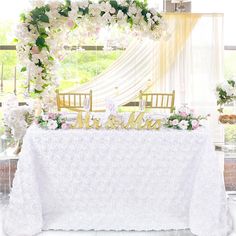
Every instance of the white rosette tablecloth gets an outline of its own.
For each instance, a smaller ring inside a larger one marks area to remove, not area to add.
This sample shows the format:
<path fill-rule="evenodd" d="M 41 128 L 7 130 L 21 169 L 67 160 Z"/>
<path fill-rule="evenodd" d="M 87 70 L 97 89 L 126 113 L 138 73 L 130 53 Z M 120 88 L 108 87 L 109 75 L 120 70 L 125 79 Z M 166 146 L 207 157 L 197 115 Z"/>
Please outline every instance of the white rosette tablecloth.
<path fill-rule="evenodd" d="M 10 198 L 10 202 L 4 223 L 4 229 L 7 234 L 13 236 L 27 236 L 36 234 L 42 230 L 56 229 L 71 230 L 154 230 L 181 229 L 191 228 L 192 233 L 201 236 L 226 236 L 228 232 L 226 199 L 222 175 L 219 169 L 219 162 L 215 155 L 212 143 L 204 129 L 199 129 L 195 131 L 181 131 L 167 130 L 155 131 L 141 130 L 67 130 L 49 131 L 32 126 L 26 133 Z"/>

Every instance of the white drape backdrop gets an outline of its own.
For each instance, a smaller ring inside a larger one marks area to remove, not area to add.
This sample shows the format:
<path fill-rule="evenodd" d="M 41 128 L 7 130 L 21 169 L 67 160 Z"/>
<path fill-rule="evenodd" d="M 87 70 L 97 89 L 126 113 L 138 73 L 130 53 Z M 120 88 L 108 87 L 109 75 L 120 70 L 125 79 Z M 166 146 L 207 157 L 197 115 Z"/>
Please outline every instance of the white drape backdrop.
<path fill-rule="evenodd" d="M 93 109 L 104 109 L 106 98 L 115 100 L 118 105 L 122 105 L 138 97 L 139 90 L 149 90 L 157 92 L 169 92 L 174 89 L 176 92 L 176 107 L 186 103 L 200 113 L 211 113 L 211 125 L 214 130 L 215 141 L 222 141 L 222 130 L 218 128 L 217 121 L 216 102 L 214 90 L 217 83 L 223 79 L 223 42 L 222 38 L 223 32 L 223 14 L 172 13 L 168 13 L 164 16 L 169 26 L 170 38 L 154 42 L 150 40 L 134 41 L 131 44 L 117 61 L 106 71 L 98 76 L 89 83 L 71 89 L 68 91 L 86 92 L 93 89 Z"/>
<path fill-rule="evenodd" d="M 213 132 L 214 142 L 222 142 L 224 137 L 223 133 L 223 129 L 218 123 L 215 93 L 215 88 L 216 84 L 223 80 L 223 14 L 193 14 L 199 16 L 198 20 L 193 28 L 191 33 L 187 39 L 183 48 L 175 58 L 174 62 L 162 79 L 158 78 L 154 90 L 169 91 L 176 89 L 176 106 L 186 103 L 195 109 L 199 114 L 211 114 L 209 121 L 211 129 Z M 184 19 L 190 21 L 191 15 Z"/>

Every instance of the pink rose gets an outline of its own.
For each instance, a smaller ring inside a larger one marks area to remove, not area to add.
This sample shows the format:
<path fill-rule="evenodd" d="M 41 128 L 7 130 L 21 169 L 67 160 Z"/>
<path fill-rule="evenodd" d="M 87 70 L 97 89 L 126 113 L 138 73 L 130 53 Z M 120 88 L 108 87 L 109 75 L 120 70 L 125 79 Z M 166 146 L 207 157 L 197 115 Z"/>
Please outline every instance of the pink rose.
<path fill-rule="evenodd" d="M 191 121 L 192 127 L 193 129 L 197 129 L 199 126 L 199 122 L 197 120 L 193 120 Z"/>
<path fill-rule="evenodd" d="M 52 113 L 48 113 L 49 120 L 50 119 L 55 119 L 56 118 L 56 114 Z"/>
<path fill-rule="evenodd" d="M 39 54 L 39 52 L 40 52 L 38 47 L 37 46 L 33 46 L 31 50 L 32 54 Z"/>
<path fill-rule="evenodd" d="M 178 119 L 174 119 L 172 122 L 172 125 L 175 126 L 179 124 L 179 123 Z"/>
<path fill-rule="evenodd" d="M 74 26 L 74 21 L 73 21 L 69 19 L 68 19 L 67 23 L 66 23 L 69 28 L 73 28 Z"/>
<path fill-rule="evenodd" d="M 180 111 L 179 114 L 183 117 L 187 117 L 188 115 L 188 113 L 184 111 Z"/>
<path fill-rule="evenodd" d="M 61 128 L 65 130 L 65 129 L 69 129 L 69 124 L 65 123 L 63 123 L 61 127 Z"/>
<path fill-rule="evenodd" d="M 195 112 L 194 109 L 190 109 L 190 113 L 192 116 Z"/>
<path fill-rule="evenodd" d="M 58 57 L 59 61 L 61 61 L 65 58 L 63 57 L 65 56 L 61 55 Z"/>

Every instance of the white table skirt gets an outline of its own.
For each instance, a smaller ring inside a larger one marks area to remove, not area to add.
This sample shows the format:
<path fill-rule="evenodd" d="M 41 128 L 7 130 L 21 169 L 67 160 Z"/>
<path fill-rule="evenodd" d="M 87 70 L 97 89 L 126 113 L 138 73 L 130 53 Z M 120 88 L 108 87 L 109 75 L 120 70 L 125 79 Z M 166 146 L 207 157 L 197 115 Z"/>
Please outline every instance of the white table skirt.
<path fill-rule="evenodd" d="M 36 234 L 42 230 L 56 229 L 71 230 L 160 230 L 189 228 L 192 233 L 201 236 L 226 236 L 229 229 L 226 199 L 222 175 L 219 169 L 219 162 L 215 155 L 212 143 L 204 129 L 193 131 L 181 131 L 167 130 L 155 131 L 141 130 L 67 130 L 47 131 L 34 126 L 27 130 L 19 160 L 18 167 L 14 181 L 7 213 L 5 217 L 4 229 L 7 234 L 13 236 L 27 236 Z"/>

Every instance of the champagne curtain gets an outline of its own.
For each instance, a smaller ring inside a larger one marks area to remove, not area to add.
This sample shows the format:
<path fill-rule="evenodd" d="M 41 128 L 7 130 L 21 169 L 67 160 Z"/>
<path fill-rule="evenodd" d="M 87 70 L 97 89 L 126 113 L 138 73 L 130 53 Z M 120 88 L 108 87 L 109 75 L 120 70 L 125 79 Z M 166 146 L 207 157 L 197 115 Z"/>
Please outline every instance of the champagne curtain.
<path fill-rule="evenodd" d="M 146 39 L 140 42 L 134 40 L 118 60 L 106 71 L 98 76 L 90 82 L 80 86 L 72 88 L 66 92 L 86 92 L 93 89 L 93 109 L 104 109 L 106 98 L 113 99 L 118 105 L 122 105 L 137 98 L 139 91 L 144 90 L 164 92 L 176 91 L 176 107 L 185 103 L 194 108 L 200 113 L 212 113 L 211 123 L 212 127 L 216 127 L 217 117 L 216 110 L 216 101 L 214 91 L 216 84 L 223 79 L 222 69 L 223 47 L 222 33 L 223 29 L 223 14 L 174 13 L 166 13 L 164 16 L 169 28 L 170 36 L 162 39 L 156 42 Z M 218 135 L 217 141 L 221 141 L 223 131 L 214 129 L 215 133 L 215 137 Z"/>
<path fill-rule="evenodd" d="M 166 54 L 165 60 L 159 59 L 162 61 L 158 64 L 165 69 L 161 70 L 157 69 L 155 76 L 156 85 L 153 87 L 154 91 L 170 91 L 175 89 L 176 93 L 176 105 L 177 107 L 184 103 L 193 108 L 200 114 L 210 114 L 209 123 L 213 136 L 215 142 L 222 142 L 224 138 L 223 127 L 218 124 L 218 114 L 216 105 L 215 88 L 217 84 L 223 80 L 223 14 L 185 14 L 181 17 L 185 23 L 179 28 L 180 32 L 176 40 L 180 41 L 183 34 L 188 33 L 187 22 L 195 22 L 197 16 L 197 21 L 189 35 L 186 39 L 180 51 L 174 56 L 174 60 L 171 60 L 172 51 L 173 51 L 175 47 L 179 47 L 179 43 L 175 44 L 175 40 L 171 41 L 166 41 L 166 44 L 171 43 L 173 48 L 171 50 L 165 49 Z M 177 22 L 179 17 L 177 13 L 175 22 Z"/>
<path fill-rule="evenodd" d="M 160 85 L 164 78 L 166 72 L 170 70 L 171 65 L 174 63 L 175 59 L 182 49 L 186 41 L 200 16 L 194 14 L 186 15 L 179 14 L 177 15 L 172 13 L 164 16 L 169 26 L 170 34 L 170 38 L 167 40 L 165 36 L 161 41 L 156 42 L 146 39 L 142 41 L 133 40 L 130 45 L 123 54 L 108 70 L 94 78 L 91 82 L 70 89 L 66 92 L 83 92 L 93 90 L 93 105 L 94 109 L 104 109 L 105 105 L 105 101 L 107 98 L 115 100 L 118 105 L 122 105 L 136 98 L 140 90 L 146 90 L 147 88 L 158 87 L 161 89 Z"/>

